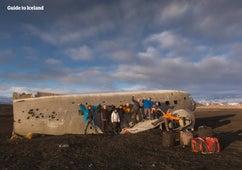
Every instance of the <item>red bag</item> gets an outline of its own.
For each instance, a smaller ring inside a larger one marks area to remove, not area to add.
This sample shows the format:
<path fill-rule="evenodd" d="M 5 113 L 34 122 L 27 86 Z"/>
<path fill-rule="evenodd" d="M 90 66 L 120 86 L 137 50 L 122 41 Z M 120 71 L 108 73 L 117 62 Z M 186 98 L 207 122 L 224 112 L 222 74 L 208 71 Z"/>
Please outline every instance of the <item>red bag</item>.
<path fill-rule="evenodd" d="M 215 137 L 209 137 L 203 138 L 199 137 L 197 138 L 193 138 L 191 142 L 192 151 L 195 152 L 200 152 L 204 154 L 208 154 L 213 153 L 220 152 L 220 144 L 217 138 Z"/>

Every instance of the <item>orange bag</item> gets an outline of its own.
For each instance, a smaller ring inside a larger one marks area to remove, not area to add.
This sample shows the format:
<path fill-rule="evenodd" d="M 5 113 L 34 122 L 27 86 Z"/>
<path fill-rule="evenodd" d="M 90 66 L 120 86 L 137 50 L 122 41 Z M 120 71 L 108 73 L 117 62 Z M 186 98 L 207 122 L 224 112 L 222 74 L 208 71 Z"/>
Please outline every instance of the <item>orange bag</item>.
<path fill-rule="evenodd" d="M 220 144 L 218 140 L 218 138 L 214 137 L 204 137 L 206 138 L 196 137 L 198 138 L 193 138 L 191 142 L 192 151 L 195 152 L 200 152 L 204 154 L 208 154 L 221 152 L 220 151 Z"/>

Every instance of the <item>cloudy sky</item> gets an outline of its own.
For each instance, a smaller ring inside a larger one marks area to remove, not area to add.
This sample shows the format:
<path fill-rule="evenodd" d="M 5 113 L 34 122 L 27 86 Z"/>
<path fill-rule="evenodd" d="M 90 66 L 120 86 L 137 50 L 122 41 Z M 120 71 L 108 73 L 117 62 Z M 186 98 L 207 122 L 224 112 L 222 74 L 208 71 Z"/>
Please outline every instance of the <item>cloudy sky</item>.
<path fill-rule="evenodd" d="M 242 1 L 238 0 L 205 0 L 201 1 L 177 0 L 170 1 L 166 0 L 157 0 L 153 1 L 143 0 L 27 0 L 0 0 L 0 96 L 11 96 L 14 91 L 21 92 L 29 92 L 44 91 L 69 94 L 76 93 L 115 91 L 172 89 L 189 91 L 195 98 L 199 96 L 229 95 L 242 94 Z M 17 10 L 19 11 L 7 10 L 8 6 L 28 6 L 44 6 L 44 10 L 37 11 Z"/>

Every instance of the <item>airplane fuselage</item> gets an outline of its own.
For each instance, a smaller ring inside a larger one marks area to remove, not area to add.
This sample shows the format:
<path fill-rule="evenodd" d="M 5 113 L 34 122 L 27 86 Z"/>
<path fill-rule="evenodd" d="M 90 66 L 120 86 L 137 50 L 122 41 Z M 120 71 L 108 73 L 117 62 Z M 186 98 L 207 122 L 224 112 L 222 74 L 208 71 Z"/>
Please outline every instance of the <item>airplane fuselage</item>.
<path fill-rule="evenodd" d="M 128 103 L 132 103 L 131 97 L 134 95 L 135 99 L 140 98 L 140 99 L 144 98 L 151 97 L 153 101 L 158 101 L 174 108 L 174 110 L 179 109 L 184 109 L 195 110 L 196 104 L 192 98 L 189 93 L 183 91 L 173 90 L 159 90 L 157 91 L 124 92 L 104 93 L 87 94 L 69 95 L 49 95 L 38 97 L 31 95 L 30 94 L 27 98 L 23 97 L 14 97 L 13 99 L 14 129 L 14 133 L 21 135 L 25 135 L 28 133 L 47 134 L 52 135 L 75 134 L 83 134 L 84 132 L 85 120 L 84 122 L 83 117 L 79 112 L 79 108 L 78 104 L 83 103 L 81 104 L 95 105 L 102 104 L 118 106 L 118 105 Z M 100 115 L 95 115 L 95 124 L 97 125 L 99 133 L 102 133 L 100 119 Z M 93 129 L 88 129 L 88 133 L 92 133 Z M 15 96 L 20 96 L 15 93 Z"/>

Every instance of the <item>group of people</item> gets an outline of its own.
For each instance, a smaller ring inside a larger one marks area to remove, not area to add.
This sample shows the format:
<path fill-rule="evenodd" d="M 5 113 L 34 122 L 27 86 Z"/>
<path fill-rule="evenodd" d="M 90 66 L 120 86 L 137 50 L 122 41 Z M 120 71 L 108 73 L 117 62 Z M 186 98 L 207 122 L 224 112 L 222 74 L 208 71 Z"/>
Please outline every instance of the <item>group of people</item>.
<path fill-rule="evenodd" d="M 91 123 L 97 135 L 98 132 L 94 122 L 94 114 L 99 112 L 102 128 L 103 133 L 106 134 L 110 132 L 110 128 L 114 134 L 119 134 L 121 131 L 121 122 L 127 126 L 125 127 L 131 127 L 135 125 L 137 123 L 141 121 L 154 119 L 158 119 L 164 112 L 163 111 L 159 109 L 157 111 L 157 107 L 158 109 L 160 104 L 161 103 L 152 101 L 150 97 L 142 99 L 137 98 L 136 100 L 134 96 L 132 96 L 132 104 L 128 103 L 124 105 L 120 104 L 118 107 L 107 105 L 106 104 L 94 106 L 88 105 L 86 111 L 84 105 L 80 104 L 80 109 L 81 111 L 86 112 L 86 114 L 84 113 L 84 120 L 86 120 L 86 124 L 84 130 L 84 134 L 88 133 L 87 132 L 87 128 Z M 132 118 L 131 119 L 132 124 L 130 124 L 130 119 L 128 118 Z"/>

